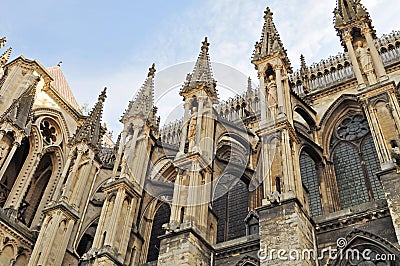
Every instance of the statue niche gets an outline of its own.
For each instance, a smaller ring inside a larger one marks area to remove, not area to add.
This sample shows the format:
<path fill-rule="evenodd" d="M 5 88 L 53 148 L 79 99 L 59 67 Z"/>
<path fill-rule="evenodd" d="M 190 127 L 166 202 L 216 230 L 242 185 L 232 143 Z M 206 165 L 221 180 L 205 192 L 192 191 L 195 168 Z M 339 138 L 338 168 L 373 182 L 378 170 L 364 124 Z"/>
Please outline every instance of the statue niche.
<path fill-rule="evenodd" d="M 277 96 L 277 86 L 276 81 L 274 75 L 272 75 L 272 74 L 268 76 L 268 81 L 266 89 L 268 107 L 271 117 L 271 118 L 275 118 L 277 114 L 278 107 Z"/>
<path fill-rule="evenodd" d="M 374 84 L 377 82 L 375 72 L 374 74 L 374 69 L 372 59 L 369 48 L 364 47 L 364 45 L 363 41 L 359 40 L 355 43 L 356 47 L 355 52 L 357 57 L 359 60 L 362 72 L 366 75 L 367 78 L 370 85 Z"/>
<path fill-rule="evenodd" d="M 189 149 L 193 148 L 195 146 L 196 138 L 197 117 L 198 116 L 197 107 L 192 105 L 191 116 L 189 120 L 189 128 L 188 135 L 189 145 Z"/>

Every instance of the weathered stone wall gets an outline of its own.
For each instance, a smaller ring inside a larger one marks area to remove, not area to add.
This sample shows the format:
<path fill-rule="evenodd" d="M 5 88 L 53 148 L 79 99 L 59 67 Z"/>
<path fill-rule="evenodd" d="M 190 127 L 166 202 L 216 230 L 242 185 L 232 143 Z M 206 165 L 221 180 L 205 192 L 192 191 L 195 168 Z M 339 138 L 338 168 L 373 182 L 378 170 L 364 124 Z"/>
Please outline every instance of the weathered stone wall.
<path fill-rule="evenodd" d="M 284 257 L 290 258 L 289 257 L 291 251 L 296 250 L 301 254 L 302 251 L 308 249 L 314 249 L 314 229 L 308 218 L 301 209 L 297 200 L 293 199 L 275 206 L 269 205 L 258 208 L 260 229 L 260 249 L 264 252 L 260 253 L 261 256 L 260 265 L 315 265 L 314 261 L 308 261 L 296 259 L 290 260 L 285 260 Z M 280 259 L 278 252 L 280 249 L 285 251 L 285 253 L 280 252 Z M 293 253 L 292 255 L 296 258 L 298 256 Z"/>
<path fill-rule="evenodd" d="M 175 234 L 171 235 L 166 235 L 166 237 L 161 240 L 160 249 L 160 253 L 157 266 L 169 266 L 173 265 L 188 266 L 194 265 L 201 266 L 205 266 L 210 264 L 211 258 L 210 246 L 199 236 L 190 229 L 188 230 L 184 230 Z"/>

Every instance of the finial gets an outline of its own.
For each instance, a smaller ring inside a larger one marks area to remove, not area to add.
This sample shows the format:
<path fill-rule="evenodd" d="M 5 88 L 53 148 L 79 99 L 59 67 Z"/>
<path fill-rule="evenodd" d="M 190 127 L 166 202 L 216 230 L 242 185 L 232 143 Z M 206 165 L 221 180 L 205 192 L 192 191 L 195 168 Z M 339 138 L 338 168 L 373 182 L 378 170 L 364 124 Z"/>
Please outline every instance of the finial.
<path fill-rule="evenodd" d="M 155 67 L 155 63 L 154 62 L 150 68 L 149 67 L 148 77 L 154 77 L 154 75 L 156 71 Z"/>
<path fill-rule="evenodd" d="M 0 48 L 4 47 L 6 42 L 6 37 L 2 37 L 0 40 Z"/>
<path fill-rule="evenodd" d="M 268 6 L 264 12 L 265 16 L 264 14 L 264 19 L 271 18 L 272 18 L 273 14 L 273 13 Z"/>
<path fill-rule="evenodd" d="M 307 68 L 305 58 L 303 54 L 301 54 L 300 57 L 301 65 L 301 69 L 306 69 Z"/>
<path fill-rule="evenodd" d="M 62 62 L 63 64 L 62 60 L 60 60 L 57 65 L 59 67 L 61 67 Z"/>
<path fill-rule="evenodd" d="M 104 87 L 104 88 L 98 98 L 98 101 L 104 102 L 106 97 L 107 97 L 106 94 L 107 87 Z"/>
<path fill-rule="evenodd" d="M 208 48 L 210 44 L 208 42 L 208 37 L 205 37 L 204 42 L 203 40 L 201 49 L 203 52 L 204 53 L 208 52 Z"/>
<path fill-rule="evenodd" d="M 0 57 L 0 66 L 1 66 L 5 65 L 8 61 L 12 51 L 12 47 L 9 47 Z"/>
<path fill-rule="evenodd" d="M 248 83 L 247 90 L 250 91 L 252 90 L 252 81 L 250 75 L 248 78 Z"/>

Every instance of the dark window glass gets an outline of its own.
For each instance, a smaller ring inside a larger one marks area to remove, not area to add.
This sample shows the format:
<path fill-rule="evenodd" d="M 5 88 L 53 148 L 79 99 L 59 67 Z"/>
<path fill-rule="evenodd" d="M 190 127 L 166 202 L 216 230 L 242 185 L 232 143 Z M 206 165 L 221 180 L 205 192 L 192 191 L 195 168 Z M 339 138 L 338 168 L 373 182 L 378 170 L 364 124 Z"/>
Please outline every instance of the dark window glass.
<path fill-rule="evenodd" d="M 158 258 L 160 246 L 160 241 L 158 237 L 165 234 L 165 230 L 163 228 L 162 230 L 162 225 L 169 222 L 170 216 L 170 209 L 169 205 L 165 204 L 162 204 L 157 211 L 154 217 L 150 240 L 149 245 L 147 258 L 147 262 L 156 261 Z"/>
<path fill-rule="evenodd" d="M 213 210 L 218 219 L 217 230 L 217 243 L 222 242 L 244 236 L 246 235 L 246 228 L 245 219 L 248 213 L 249 203 L 249 192 L 247 186 L 243 181 L 232 175 L 226 175 L 221 178 L 217 185 L 214 195 Z"/>
<path fill-rule="evenodd" d="M 300 158 L 300 168 L 302 181 L 304 185 L 308 191 L 308 196 L 310 212 L 310 216 L 317 216 L 322 215 L 322 211 L 321 198 L 319 190 L 319 184 L 317 172 L 316 164 L 312 158 L 306 153 L 302 151 Z"/>

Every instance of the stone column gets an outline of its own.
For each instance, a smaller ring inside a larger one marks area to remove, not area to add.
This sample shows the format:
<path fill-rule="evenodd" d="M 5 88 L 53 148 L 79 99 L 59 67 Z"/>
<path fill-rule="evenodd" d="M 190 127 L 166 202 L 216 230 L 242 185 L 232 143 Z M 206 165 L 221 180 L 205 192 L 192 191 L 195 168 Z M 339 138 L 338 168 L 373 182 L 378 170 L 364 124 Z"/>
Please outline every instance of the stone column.
<path fill-rule="evenodd" d="M 364 102 L 363 106 L 371 131 L 376 149 L 377 149 L 378 157 L 379 158 L 381 163 L 381 167 L 385 168 L 387 164 L 391 162 L 391 157 L 389 151 L 386 146 L 386 144 L 383 133 L 379 124 L 376 112 L 376 109 L 369 104 Z"/>
<path fill-rule="evenodd" d="M 126 142 L 127 132 L 125 129 L 122 133 L 120 145 L 119 145 L 117 157 L 114 165 L 113 172 L 113 177 L 115 177 L 117 173 L 121 160 L 123 149 L 125 145 Z"/>
<path fill-rule="evenodd" d="M 53 196 L 53 201 L 59 200 L 58 199 L 59 196 L 62 192 L 62 187 L 64 180 L 66 177 L 67 176 L 70 165 L 74 156 L 74 154 L 75 150 L 73 149 L 69 152 L 67 160 L 64 166 L 62 174 L 58 182 L 57 187 Z"/>
<path fill-rule="evenodd" d="M 282 67 L 281 65 L 277 65 L 275 68 L 276 80 L 277 89 L 278 105 L 278 114 L 280 113 L 284 113 L 284 107 L 283 109 L 284 103 L 284 101 L 283 96 L 284 98 L 282 83 L 282 77 L 281 73 Z"/>
<path fill-rule="evenodd" d="M 272 162 L 270 162 L 269 153 L 270 150 L 269 145 L 267 141 L 267 137 L 266 136 L 262 136 L 262 148 L 263 146 L 262 153 L 262 162 L 260 162 L 262 166 L 261 177 L 261 179 L 263 183 L 263 187 L 264 197 L 266 198 L 272 191 L 271 181 L 270 174 L 270 169 Z"/>
<path fill-rule="evenodd" d="M 79 167 L 79 164 L 82 158 L 82 156 L 86 150 L 85 148 L 78 147 L 77 150 L 77 158 L 75 159 L 73 167 L 71 172 L 66 182 L 62 195 L 63 198 L 68 198 L 68 194 L 70 190 L 77 171 Z"/>
<path fill-rule="evenodd" d="M 353 39 L 350 33 L 348 32 L 347 31 L 344 35 L 343 39 L 345 42 L 353 67 L 353 68 L 358 84 L 362 86 L 365 86 L 364 79 L 363 79 L 359 64 L 358 63 L 356 55 L 353 47 L 352 40 Z"/>
<path fill-rule="evenodd" d="M 375 67 L 376 73 L 379 78 L 380 79 L 386 75 L 385 69 L 380 55 L 379 54 L 376 48 L 375 43 L 372 37 L 371 33 L 371 29 L 367 26 L 366 26 L 362 28 L 361 32 L 364 36 L 367 42 L 371 55 L 373 63 Z"/>
<path fill-rule="evenodd" d="M 13 144 L 13 146 L 9 152 L 0 170 L 0 179 L 4 176 L 5 172 L 7 169 L 18 147 L 20 146 L 21 142 L 19 141 L 14 141 Z"/>
<path fill-rule="evenodd" d="M 395 167 L 391 167 L 393 168 L 388 169 L 377 174 L 381 182 L 386 198 L 391 217 L 392 222 L 396 233 L 397 239 L 400 244 L 400 174 L 397 172 Z"/>
<path fill-rule="evenodd" d="M 203 113 L 204 101 L 205 100 L 204 97 L 198 97 L 198 109 L 196 129 L 196 138 L 195 147 L 199 148 L 200 141 L 201 135 L 201 130 Z"/>
<path fill-rule="evenodd" d="M 118 230 L 117 226 L 120 215 L 125 194 L 123 189 L 119 188 L 117 192 L 117 193 L 112 214 L 110 218 L 111 223 L 109 224 L 111 225 L 107 233 L 106 238 L 104 244 L 112 246 L 116 232 L 116 230 Z"/>
<path fill-rule="evenodd" d="M 183 180 L 182 170 L 177 170 L 179 171 L 175 180 L 174 185 L 173 196 L 172 200 L 171 209 L 170 223 L 174 223 L 175 222 L 179 223 L 182 218 L 181 216 L 180 218 L 180 207 L 181 209 L 180 197 L 182 185 L 182 178 Z"/>
<path fill-rule="evenodd" d="M 187 129 L 189 114 L 191 103 L 189 100 L 185 100 L 184 107 L 184 116 L 182 124 L 181 134 L 179 150 L 177 157 L 180 155 L 184 154 L 185 142 L 186 142 L 187 134 Z"/>
<path fill-rule="evenodd" d="M 265 73 L 261 72 L 258 72 L 258 76 L 260 81 L 259 95 L 260 99 L 261 119 L 260 123 L 260 127 L 264 127 L 262 126 L 265 125 L 267 120 L 267 112 L 265 89 Z"/>

